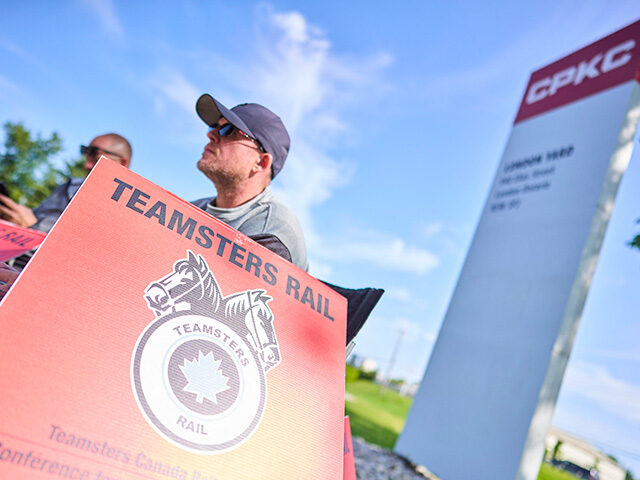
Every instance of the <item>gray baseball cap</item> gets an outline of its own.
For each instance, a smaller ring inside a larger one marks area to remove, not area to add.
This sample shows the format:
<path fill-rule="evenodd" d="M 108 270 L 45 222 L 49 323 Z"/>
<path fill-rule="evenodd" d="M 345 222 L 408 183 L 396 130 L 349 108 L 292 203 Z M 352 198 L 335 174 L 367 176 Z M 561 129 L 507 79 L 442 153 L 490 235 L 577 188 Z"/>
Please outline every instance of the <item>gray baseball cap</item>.
<path fill-rule="evenodd" d="M 250 137 L 258 141 L 265 151 L 273 156 L 272 166 L 272 177 L 276 176 L 283 166 L 290 147 L 290 138 L 286 129 L 280 118 L 264 106 L 253 103 L 240 104 L 232 108 L 228 109 L 209 94 L 202 94 L 196 102 L 196 110 L 200 118 L 211 127 L 216 124 L 222 117 L 234 126 Z"/>

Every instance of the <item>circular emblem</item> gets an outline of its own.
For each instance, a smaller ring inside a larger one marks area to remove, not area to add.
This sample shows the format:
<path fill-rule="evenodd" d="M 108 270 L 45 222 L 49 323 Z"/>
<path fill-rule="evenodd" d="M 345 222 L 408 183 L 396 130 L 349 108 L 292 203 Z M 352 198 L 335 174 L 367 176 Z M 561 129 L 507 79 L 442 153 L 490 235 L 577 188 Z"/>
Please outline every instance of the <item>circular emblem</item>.
<path fill-rule="evenodd" d="M 199 453 L 223 453 L 238 446 L 250 437 L 260 422 L 265 408 L 266 394 L 264 368 L 251 347 L 229 324 L 217 319 L 179 310 L 161 317 L 147 326 L 138 339 L 132 359 L 132 385 L 138 405 L 148 421 L 159 434 L 180 448 Z"/>

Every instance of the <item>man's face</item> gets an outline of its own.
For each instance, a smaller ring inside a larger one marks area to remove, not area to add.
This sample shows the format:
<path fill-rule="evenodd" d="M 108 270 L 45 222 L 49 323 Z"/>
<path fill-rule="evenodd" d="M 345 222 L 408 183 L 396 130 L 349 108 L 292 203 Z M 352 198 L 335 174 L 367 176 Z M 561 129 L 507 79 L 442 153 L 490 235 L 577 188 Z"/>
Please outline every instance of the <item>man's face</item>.
<path fill-rule="evenodd" d="M 83 167 L 87 174 L 91 171 L 99 159 L 102 155 L 125 166 L 128 166 L 128 161 L 125 156 L 126 153 L 121 144 L 114 142 L 107 136 L 100 136 L 93 139 L 89 145 L 89 147 L 96 147 L 85 154 L 85 160 Z"/>
<path fill-rule="evenodd" d="M 201 159 L 197 162 L 198 169 L 219 186 L 229 186 L 236 185 L 250 177 L 253 168 L 259 160 L 261 153 L 256 145 L 252 140 L 245 137 L 237 131 L 227 136 L 220 136 L 217 129 L 211 129 L 207 134 L 209 141 L 205 146 Z M 226 119 L 221 118 L 217 126 L 221 126 L 228 123 Z"/>

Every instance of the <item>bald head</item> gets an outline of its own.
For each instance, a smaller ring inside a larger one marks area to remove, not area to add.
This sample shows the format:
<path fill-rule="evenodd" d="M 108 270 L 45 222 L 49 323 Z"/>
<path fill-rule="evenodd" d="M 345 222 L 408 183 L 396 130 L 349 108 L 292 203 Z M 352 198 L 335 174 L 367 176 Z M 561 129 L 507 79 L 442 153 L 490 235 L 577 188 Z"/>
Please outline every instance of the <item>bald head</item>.
<path fill-rule="evenodd" d="M 132 152 L 131 144 L 121 135 L 114 133 L 107 133 L 94 138 L 89 145 L 89 147 L 96 147 L 86 152 L 84 167 L 88 174 L 95 165 L 100 156 L 103 155 L 115 161 L 128 168 L 130 167 Z"/>

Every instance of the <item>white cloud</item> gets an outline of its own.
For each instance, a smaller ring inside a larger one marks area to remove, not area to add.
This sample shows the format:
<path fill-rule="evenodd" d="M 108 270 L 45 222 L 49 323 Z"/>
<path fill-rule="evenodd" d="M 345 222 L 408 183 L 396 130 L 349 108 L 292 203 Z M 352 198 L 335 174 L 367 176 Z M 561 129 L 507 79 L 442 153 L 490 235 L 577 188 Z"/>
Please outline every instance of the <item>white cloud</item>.
<path fill-rule="evenodd" d="M 323 250 L 323 257 L 337 260 L 366 262 L 386 269 L 423 275 L 429 273 L 441 263 L 439 257 L 425 249 L 409 245 L 401 238 L 395 237 L 384 239 L 373 239 L 357 241 L 346 241 L 333 244 L 333 248 Z"/>
<path fill-rule="evenodd" d="M 424 326 L 418 321 L 412 318 L 404 317 L 389 317 L 381 319 L 386 332 L 385 337 L 389 343 L 397 341 L 401 336 L 400 343 L 406 346 L 413 344 L 417 342 L 422 343 L 433 343 L 436 335 L 434 332 L 426 330 Z"/>
<path fill-rule="evenodd" d="M 417 296 L 407 286 L 393 285 L 392 286 L 384 285 L 385 291 L 384 298 L 388 300 L 392 300 L 401 304 L 405 310 L 403 311 L 409 311 L 416 316 L 425 317 L 429 311 L 433 311 L 430 307 L 430 302 L 421 295 Z"/>
<path fill-rule="evenodd" d="M 310 247 L 319 243 L 318 234 L 314 231 L 312 216 L 312 208 L 327 200 L 332 194 L 334 190 L 348 184 L 354 168 L 349 164 L 337 162 L 312 145 L 304 141 L 298 141 L 295 150 L 287 161 L 286 166 L 278 183 L 274 185 L 273 190 L 284 202 L 292 208 L 298 217 L 303 227 L 307 242 Z"/>
<path fill-rule="evenodd" d="M 400 287 L 395 287 L 391 288 L 387 288 L 385 293 L 388 297 L 393 298 L 402 302 L 408 303 L 412 301 L 413 298 L 410 291 L 408 289 Z"/>
<path fill-rule="evenodd" d="M 414 321 L 404 318 L 396 319 L 396 326 L 399 331 L 403 333 L 403 342 L 409 344 L 417 342 L 430 345 L 434 343 L 436 336 L 436 332 L 425 330 L 424 326 Z"/>
<path fill-rule="evenodd" d="M 443 230 L 443 225 L 440 223 L 431 223 L 427 224 L 423 224 L 420 229 L 423 237 L 429 239 Z"/>
<path fill-rule="evenodd" d="M 105 32 L 117 38 L 122 38 L 124 35 L 124 29 L 120 20 L 116 13 L 115 8 L 111 0 L 81 0 L 81 3 L 88 7 L 98 19 Z"/>
<path fill-rule="evenodd" d="M 421 326 L 417 323 L 408 319 L 404 318 L 398 318 L 395 322 L 396 327 L 399 332 L 405 337 L 412 338 L 416 338 L 420 334 L 421 330 Z"/>
<path fill-rule="evenodd" d="M 26 61 L 31 62 L 35 61 L 34 57 L 26 51 L 17 45 L 4 39 L 0 40 L 0 48 Z"/>
<path fill-rule="evenodd" d="M 335 116 L 328 113 L 323 113 L 321 112 L 312 119 L 313 123 L 314 130 L 325 132 L 331 134 L 345 133 L 350 131 L 350 127 L 345 124 L 342 120 Z"/>
<path fill-rule="evenodd" d="M 437 334 L 434 332 L 429 332 L 425 331 L 422 335 L 422 339 L 429 344 L 433 344 L 437 338 Z"/>
<path fill-rule="evenodd" d="M 271 19 L 274 25 L 280 27 L 285 34 L 287 39 L 297 43 L 306 43 L 314 40 L 314 37 L 321 38 L 323 34 L 322 30 L 308 23 L 304 17 L 299 12 L 289 12 L 287 13 L 273 13 Z"/>
<path fill-rule="evenodd" d="M 595 355 L 604 358 L 616 360 L 620 360 L 636 362 L 640 362 L 640 351 L 636 350 L 618 350 L 614 349 L 610 350 L 600 349 L 602 350 L 596 350 L 592 352 Z"/>
<path fill-rule="evenodd" d="M 258 16 L 265 18 L 258 31 L 257 47 L 260 61 L 254 68 L 256 77 L 261 79 L 255 86 L 258 95 L 265 98 L 282 117 L 291 132 L 296 132 L 309 115 L 316 115 L 320 112 L 326 115 L 327 111 L 323 108 L 335 85 L 328 67 L 332 61 L 330 50 L 331 45 L 329 41 L 319 29 L 309 24 L 302 15 L 296 12 L 278 13 L 268 6 L 264 6 Z"/>
<path fill-rule="evenodd" d="M 321 278 L 325 279 L 330 277 L 334 269 L 329 264 L 317 259 L 313 258 L 309 258 L 309 273 L 313 276 L 317 278 Z"/>
<path fill-rule="evenodd" d="M 155 100 L 156 108 L 159 112 L 163 113 L 168 103 L 178 107 L 190 117 L 193 117 L 195 110 L 195 103 L 197 99 L 202 92 L 196 87 L 180 72 L 165 65 L 160 67 L 151 76 L 149 82 L 156 95 Z"/>
<path fill-rule="evenodd" d="M 60 73 L 54 69 L 49 68 L 47 64 L 18 45 L 4 39 L 0 39 L 0 49 L 4 50 L 20 59 L 24 63 L 37 71 L 39 75 L 44 75 L 60 84 L 66 84 L 66 81 L 62 80 Z M 15 85 L 13 86 L 17 87 L 19 86 Z"/>
<path fill-rule="evenodd" d="M 615 377 L 603 366 L 586 362 L 582 362 L 568 368 L 563 387 L 575 394 L 589 399 L 605 410 L 621 418 L 631 422 L 640 423 L 640 385 L 630 383 Z"/>
<path fill-rule="evenodd" d="M 14 95 L 21 90 L 17 84 L 1 74 L 0 75 L 0 95 L 5 96 L 9 96 L 4 94 Z"/>

